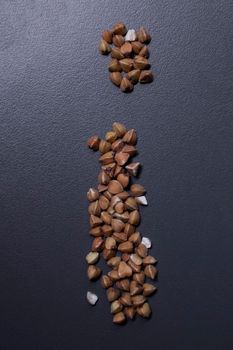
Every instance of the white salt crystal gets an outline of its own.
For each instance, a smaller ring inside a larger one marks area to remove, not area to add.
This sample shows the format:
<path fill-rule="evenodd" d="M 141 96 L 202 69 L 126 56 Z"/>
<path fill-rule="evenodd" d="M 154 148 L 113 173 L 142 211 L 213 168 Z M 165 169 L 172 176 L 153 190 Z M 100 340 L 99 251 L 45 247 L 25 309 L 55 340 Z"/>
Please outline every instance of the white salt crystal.
<path fill-rule="evenodd" d="M 141 243 L 147 247 L 145 248 L 149 248 L 147 249 L 151 248 L 151 240 L 149 238 L 145 237 L 143 237 Z"/>
<path fill-rule="evenodd" d="M 91 305 L 95 305 L 98 300 L 98 296 L 95 294 L 89 291 L 88 291 L 86 296 L 87 300 Z"/>
<path fill-rule="evenodd" d="M 125 37 L 125 41 L 135 41 L 136 39 L 136 33 L 134 29 L 129 29 Z"/>

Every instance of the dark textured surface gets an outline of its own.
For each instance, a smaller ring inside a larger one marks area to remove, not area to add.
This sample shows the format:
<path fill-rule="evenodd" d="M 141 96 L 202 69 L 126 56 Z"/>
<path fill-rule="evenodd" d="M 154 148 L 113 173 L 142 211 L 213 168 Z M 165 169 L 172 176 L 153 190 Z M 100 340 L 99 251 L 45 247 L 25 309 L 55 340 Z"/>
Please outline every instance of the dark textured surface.
<path fill-rule="evenodd" d="M 146 347 L 161 350 L 179 349 L 228 350 L 233 349 L 232 332 L 232 231 L 233 227 L 232 216 L 232 146 L 232 77 L 232 6 L 230 1 L 159 0 L 155 1 L 68 1 L 0 0 L 0 90 L 1 108 L 0 153 L 1 157 L 0 186 L 1 205 L 0 220 L 1 239 L 0 250 L 0 350 L 140 349 Z M 135 127 L 139 134 L 139 159 L 144 164 L 141 180 L 148 190 L 149 207 L 143 210 L 143 221 L 140 230 L 154 240 L 152 253 L 160 259 L 159 293 L 151 299 L 154 316 L 149 322 L 139 319 L 121 328 L 112 325 L 108 305 L 98 282 L 92 286 L 87 280 L 84 258 L 89 248 L 86 190 L 96 182 L 98 168 L 96 156 L 86 149 L 85 142 L 89 135 L 106 131 L 115 120 L 122 121 L 129 127 Z M 108 59 L 99 55 L 96 49 L 101 30 L 109 27 L 117 20 L 123 20 L 132 29 L 144 24 L 152 34 L 151 59 L 156 77 L 155 82 L 147 86 L 138 86 L 132 94 L 124 95 L 108 82 L 106 66 Z M 94 309 L 85 303 L 86 288 L 96 291 L 101 299 Z"/>

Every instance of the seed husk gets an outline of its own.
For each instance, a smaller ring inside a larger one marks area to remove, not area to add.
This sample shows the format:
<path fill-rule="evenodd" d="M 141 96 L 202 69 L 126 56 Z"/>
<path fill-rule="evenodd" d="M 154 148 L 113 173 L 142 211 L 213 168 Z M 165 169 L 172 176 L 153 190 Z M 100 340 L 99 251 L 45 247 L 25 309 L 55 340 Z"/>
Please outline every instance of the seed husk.
<path fill-rule="evenodd" d="M 156 267 L 152 265 L 147 265 L 144 270 L 144 272 L 147 277 L 151 279 L 155 279 L 157 277 L 158 271 Z"/>
<path fill-rule="evenodd" d="M 124 58 L 124 56 L 121 51 L 119 47 L 113 47 L 111 52 L 111 56 L 112 58 L 116 58 L 116 59 L 120 60 Z"/>
<path fill-rule="evenodd" d="M 113 26 L 112 31 L 116 36 L 116 34 L 125 35 L 127 33 L 127 29 L 124 23 L 123 22 L 119 22 L 117 23 Z"/>
<path fill-rule="evenodd" d="M 102 37 L 108 44 L 112 44 L 112 31 L 108 30 L 106 30 L 102 32 Z"/>
<path fill-rule="evenodd" d="M 111 72 L 121 72 L 122 70 L 122 68 L 118 60 L 117 59 L 113 59 L 109 62 L 108 69 Z"/>
<path fill-rule="evenodd" d="M 119 312 L 123 309 L 123 305 L 121 304 L 119 300 L 116 300 L 112 302 L 111 305 L 111 313 L 114 314 Z"/>
<path fill-rule="evenodd" d="M 116 324 L 123 324 L 126 320 L 125 316 L 123 312 L 120 312 L 116 313 L 113 317 L 113 323 Z"/>
<path fill-rule="evenodd" d="M 120 291 L 117 289 L 113 287 L 109 287 L 111 288 L 108 288 L 106 292 L 107 298 L 109 302 L 112 302 L 120 297 Z"/>
<path fill-rule="evenodd" d="M 96 136 L 93 136 L 90 138 L 89 139 L 87 142 L 88 147 L 94 151 L 97 151 L 99 148 L 100 141 L 99 137 L 95 135 Z"/>
<path fill-rule="evenodd" d="M 141 295 L 134 295 L 136 296 L 132 296 L 131 299 L 134 306 L 140 306 L 144 304 L 146 300 L 145 296 Z"/>
<path fill-rule="evenodd" d="M 136 163 L 131 163 L 126 166 L 127 171 L 128 169 L 129 174 L 136 177 L 138 174 L 140 166 L 140 163 L 138 162 L 134 162 Z"/>
<path fill-rule="evenodd" d="M 128 241 L 122 243 L 120 243 L 118 247 L 118 250 L 123 253 L 131 253 L 133 250 L 133 246 L 132 242 Z"/>
<path fill-rule="evenodd" d="M 94 264 L 98 261 L 99 257 L 99 253 L 97 252 L 89 252 L 86 256 L 86 260 L 88 264 Z"/>
<path fill-rule="evenodd" d="M 89 291 L 88 290 L 86 297 L 87 301 L 92 305 L 95 305 L 96 304 L 98 300 L 98 296 L 95 294 Z"/>
<path fill-rule="evenodd" d="M 140 243 L 138 247 L 136 248 L 136 252 L 140 257 L 145 258 L 147 256 L 148 250 L 144 244 Z"/>
<path fill-rule="evenodd" d="M 145 296 L 149 296 L 153 294 L 157 289 L 154 285 L 148 283 L 144 283 L 143 286 L 143 295 Z"/>
<path fill-rule="evenodd" d="M 100 283 L 101 281 L 101 286 L 104 288 L 108 288 L 112 286 L 113 282 L 110 278 L 109 276 L 105 275 L 104 274 L 101 278 Z"/>
<path fill-rule="evenodd" d="M 107 237 L 105 241 L 105 245 L 106 249 L 115 249 L 116 247 L 116 242 L 114 238 L 112 237 Z"/>
<path fill-rule="evenodd" d="M 123 188 L 120 182 L 116 180 L 111 180 L 108 186 L 108 191 L 113 194 L 117 194 L 123 191 Z"/>
<path fill-rule="evenodd" d="M 102 139 L 101 141 L 100 139 L 99 147 L 99 151 L 103 154 L 109 152 L 111 149 L 111 143 L 107 142 L 107 141 Z"/>
<path fill-rule="evenodd" d="M 131 45 L 133 50 L 135 54 L 139 54 L 142 49 L 144 45 L 144 44 L 139 41 L 133 41 L 135 42 L 131 42 Z"/>
<path fill-rule="evenodd" d="M 99 50 L 101 54 L 106 55 L 107 55 L 111 52 L 111 48 L 109 44 L 103 39 L 101 39 L 99 46 Z"/>
<path fill-rule="evenodd" d="M 138 273 L 134 273 L 133 276 L 133 280 L 137 282 L 139 284 L 143 285 L 143 284 L 145 280 L 145 275 L 143 271 L 142 271 Z"/>
<path fill-rule="evenodd" d="M 136 313 L 136 309 L 133 307 L 125 307 L 124 310 L 124 312 L 127 318 L 132 320 L 133 319 L 134 319 Z"/>
<path fill-rule="evenodd" d="M 132 47 L 130 43 L 129 42 L 125 42 L 121 47 L 120 49 L 122 53 L 124 56 L 125 57 L 130 57 L 132 52 Z"/>
<path fill-rule="evenodd" d="M 98 217 L 94 215 L 90 215 L 90 226 L 93 228 L 102 224 L 102 220 Z"/>
<path fill-rule="evenodd" d="M 137 69 L 144 70 L 148 70 L 150 68 L 150 64 L 147 58 L 146 58 L 142 56 L 136 56 L 134 59 L 134 68 Z M 139 77 L 139 80 L 141 83 L 140 79 Z"/>
<path fill-rule="evenodd" d="M 133 69 L 134 67 L 134 60 L 130 58 L 123 58 L 125 59 L 121 59 L 119 62 L 121 66 L 123 71 L 127 73 Z M 127 81 L 130 81 L 127 79 L 126 77 Z M 132 85 L 131 82 L 130 84 Z"/>
<path fill-rule="evenodd" d="M 113 38 L 113 44 L 117 47 L 121 47 L 124 43 L 125 41 L 123 36 L 121 35 L 115 35 Z"/>
<path fill-rule="evenodd" d="M 100 276 L 102 272 L 100 268 L 94 265 L 89 265 L 87 271 L 87 275 L 90 281 L 91 280 L 96 280 Z"/>
<path fill-rule="evenodd" d="M 121 152 L 117 152 L 119 153 L 116 153 L 115 157 L 115 161 L 116 161 L 118 165 L 122 166 L 126 164 L 129 158 L 129 154 L 127 153 Z"/>
<path fill-rule="evenodd" d="M 126 292 L 122 293 L 122 295 L 120 299 L 120 302 L 125 306 L 130 306 L 132 305 L 131 301 L 131 297 L 130 293 Z"/>
<path fill-rule="evenodd" d="M 146 191 L 144 187 L 142 185 L 138 184 L 132 184 L 130 188 L 130 189 L 132 196 L 136 197 L 144 195 Z"/>
<path fill-rule="evenodd" d="M 151 83 L 152 82 L 154 78 L 153 79 L 153 75 L 152 71 L 148 70 L 143 70 L 145 71 L 142 71 L 139 78 L 139 82 L 143 84 L 147 83 Z"/>
<path fill-rule="evenodd" d="M 138 32 L 137 35 L 138 40 L 143 43 L 149 43 L 151 41 L 151 37 L 147 31 L 146 31 L 144 27 L 141 27 Z"/>
<path fill-rule="evenodd" d="M 129 223 L 136 226 L 140 223 L 140 215 L 138 210 L 133 210 L 135 211 L 130 212 L 129 217 Z"/>
<path fill-rule="evenodd" d="M 127 265 L 124 261 L 121 261 L 118 267 L 118 274 L 120 278 L 130 277 L 132 275 L 132 271 L 131 267 Z"/>
<path fill-rule="evenodd" d="M 151 309 L 149 304 L 147 303 L 145 303 L 141 306 L 137 307 L 137 313 L 141 316 L 145 318 L 149 318 L 151 314 Z"/>
<path fill-rule="evenodd" d="M 99 194 L 98 190 L 94 188 L 90 188 L 87 193 L 87 197 L 90 202 L 92 202 L 98 199 L 99 198 Z"/>
<path fill-rule="evenodd" d="M 128 278 L 127 278 L 116 282 L 116 287 L 121 290 L 128 292 L 130 288 L 130 282 Z"/>
<path fill-rule="evenodd" d="M 101 252 L 103 249 L 104 243 L 104 239 L 103 241 L 102 237 L 97 237 L 93 240 L 92 245 L 92 251 L 95 252 Z"/>
<path fill-rule="evenodd" d="M 132 70 L 127 73 L 127 77 L 134 85 L 138 83 L 141 71 L 138 69 L 134 69 Z"/>

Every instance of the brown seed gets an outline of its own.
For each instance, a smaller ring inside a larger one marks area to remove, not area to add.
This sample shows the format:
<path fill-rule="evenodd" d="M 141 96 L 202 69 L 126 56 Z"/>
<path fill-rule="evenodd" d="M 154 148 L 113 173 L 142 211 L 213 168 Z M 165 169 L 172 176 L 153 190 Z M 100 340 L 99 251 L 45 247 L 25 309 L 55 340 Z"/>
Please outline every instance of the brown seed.
<path fill-rule="evenodd" d="M 129 158 L 129 154 L 127 153 L 121 152 L 117 152 L 119 153 L 116 153 L 115 157 L 115 161 L 116 161 L 118 165 L 122 166 L 126 164 Z"/>
<path fill-rule="evenodd" d="M 106 165 L 102 165 L 102 170 L 104 170 L 110 177 L 111 179 L 113 176 L 115 171 L 116 163 L 114 162 L 111 163 Z M 109 192 L 109 196 L 111 197 L 111 195 Z"/>
<path fill-rule="evenodd" d="M 132 70 L 127 73 L 127 77 L 134 85 L 138 83 L 141 71 L 138 69 L 134 69 Z"/>
<path fill-rule="evenodd" d="M 123 202 L 120 202 L 116 204 L 115 209 L 116 213 L 121 214 L 124 212 L 125 208 L 125 206 Z"/>
<path fill-rule="evenodd" d="M 117 194 L 123 191 L 123 188 L 120 182 L 116 180 L 111 180 L 108 186 L 108 191 L 113 194 Z"/>
<path fill-rule="evenodd" d="M 138 210 L 136 210 L 132 211 L 129 215 L 129 223 L 133 225 L 138 225 L 140 222 L 140 215 Z"/>
<path fill-rule="evenodd" d="M 116 59 L 120 60 L 124 58 L 124 56 L 121 51 L 119 47 L 113 47 L 111 52 L 111 56 L 112 58 L 116 58 Z"/>
<path fill-rule="evenodd" d="M 88 208 L 88 213 L 91 215 L 100 216 L 101 212 L 101 209 L 99 204 L 99 200 L 97 200 L 95 201 L 90 203 L 89 207 Z"/>
<path fill-rule="evenodd" d="M 98 180 L 100 184 L 102 184 L 106 185 L 110 182 L 110 178 L 108 174 L 103 170 L 101 170 L 100 174 L 99 172 Z"/>
<path fill-rule="evenodd" d="M 123 306 L 120 302 L 119 300 L 116 300 L 112 302 L 111 307 L 111 313 L 114 314 L 120 312 L 122 310 Z"/>
<path fill-rule="evenodd" d="M 103 250 L 104 242 L 104 241 L 101 237 L 97 237 L 93 240 L 92 245 L 92 251 L 95 252 L 99 252 Z"/>
<path fill-rule="evenodd" d="M 112 195 L 109 191 L 105 191 L 104 193 L 103 191 L 103 195 L 110 201 L 112 197 Z"/>
<path fill-rule="evenodd" d="M 114 250 L 104 248 L 102 253 L 103 259 L 107 260 L 106 261 L 111 259 L 111 258 L 115 257 L 116 251 Z"/>
<path fill-rule="evenodd" d="M 133 307 L 125 307 L 124 310 L 124 312 L 127 318 L 132 319 L 130 320 L 134 319 L 136 311 L 137 310 Z"/>
<path fill-rule="evenodd" d="M 125 306 L 130 306 L 132 305 L 131 301 L 131 297 L 130 293 L 126 292 L 124 293 L 122 293 L 122 295 L 120 299 L 120 302 Z"/>
<path fill-rule="evenodd" d="M 149 255 L 144 258 L 143 259 L 143 265 L 156 264 L 157 262 L 157 260 L 152 256 Z"/>
<path fill-rule="evenodd" d="M 120 72 L 112 72 L 111 74 L 110 72 L 109 78 L 112 82 L 114 85 L 119 86 L 120 86 L 122 78 L 122 76 Z"/>
<path fill-rule="evenodd" d="M 99 160 L 103 165 L 107 165 L 108 164 L 113 163 L 114 159 L 114 153 L 111 151 L 108 152 L 102 155 L 99 159 Z"/>
<path fill-rule="evenodd" d="M 123 232 L 114 232 L 113 235 L 114 239 L 115 237 L 116 242 L 121 243 L 127 241 L 127 234 Z"/>
<path fill-rule="evenodd" d="M 116 177 L 121 173 L 123 173 L 124 169 L 123 171 L 123 167 L 122 167 L 118 165 L 117 165 L 115 169 L 114 176 L 114 177 L 118 178 Z"/>
<path fill-rule="evenodd" d="M 127 235 L 127 236 L 131 236 L 135 231 L 135 227 L 132 225 L 128 223 L 126 223 L 124 231 Z M 130 241 L 134 242 L 131 240 L 130 240 Z"/>
<path fill-rule="evenodd" d="M 149 51 L 147 46 L 146 45 L 140 50 L 139 55 L 140 56 L 142 56 L 146 58 L 149 58 Z"/>
<path fill-rule="evenodd" d="M 126 130 L 125 126 L 121 123 L 117 122 L 114 122 L 112 126 L 113 131 L 115 131 L 118 137 L 121 137 L 125 135 L 126 131 Z"/>
<path fill-rule="evenodd" d="M 101 193 L 105 192 L 108 188 L 108 186 L 106 185 L 99 184 L 98 187 L 98 191 Z"/>
<path fill-rule="evenodd" d="M 133 176 L 137 176 L 139 171 L 140 165 L 140 163 L 138 162 L 134 162 L 136 163 L 130 163 L 130 164 L 126 166 L 127 171 L 128 169 L 129 174 Z"/>
<path fill-rule="evenodd" d="M 138 40 L 143 43 L 149 43 L 151 41 L 151 37 L 147 31 L 146 32 L 145 28 L 141 27 L 138 32 L 137 35 Z"/>
<path fill-rule="evenodd" d="M 117 139 L 117 135 L 116 132 L 112 131 L 108 131 L 105 135 L 105 138 L 107 142 L 112 143 Z"/>
<path fill-rule="evenodd" d="M 108 288 L 106 292 L 108 301 L 111 302 L 119 298 L 120 296 L 120 291 L 118 289 L 111 287 L 109 288 Z"/>
<path fill-rule="evenodd" d="M 118 256 L 116 256 L 112 258 L 107 261 L 107 265 L 114 268 L 117 268 L 121 260 L 122 259 Z"/>
<path fill-rule="evenodd" d="M 149 278 L 151 279 L 155 279 L 158 273 L 158 271 L 156 267 L 152 265 L 147 265 L 144 270 L 145 275 Z"/>
<path fill-rule="evenodd" d="M 100 207 L 102 210 L 106 210 L 109 206 L 109 201 L 106 197 L 102 195 L 101 197 L 100 195 L 99 203 Z"/>
<path fill-rule="evenodd" d="M 136 198 L 130 197 L 126 199 L 125 203 L 125 207 L 130 210 L 136 210 L 138 207 L 137 203 L 135 199 Z"/>
<path fill-rule="evenodd" d="M 86 260 L 88 264 L 94 264 L 98 261 L 99 257 L 99 253 L 97 252 L 89 252 L 86 256 Z"/>
<path fill-rule="evenodd" d="M 144 283 L 143 286 L 143 295 L 145 296 L 149 296 L 153 294 L 157 289 L 154 285 L 148 283 Z"/>
<path fill-rule="evenodd" d="M 134 280 L 138 283 L 142 285 L 144 283 L 145 279 L 145 275 L 143 271 L 142 271 L 138 273 L 134 273 L 133 276 L 133 280 Z"/>
<path fill-rule="evenodd" d="M 146 298 L 142 295 L 136 295 L 131 297 L 133 305 L 136 306 L 141 306 L 146 300 Z"/>
<path fill-rule="evenodd" d="M 141 236 L 139 232 L 135 232 L 131 234 L 129 238 L 129 242 L 130 241 L 136 246 L 138 246 L 140 244 L 141 240 Z"/>
<path fill-rule="evenodd" d="M 125 41 L 123 36 L 121 35 L 115 35 L 113 38 L 113 44 L 117 47 L 121 47 L 124 43 Z"/>
<path fill-rule="evenodd" d="M 116 287 L 120 289 L 121 290 L 125 291 L 129 291 L 130 287 L 130 283 L 129 279 L 126 278 L 116 282 Z"/>
<path fill-rule="evenodd" d="M 127 31 L 127 29 L 124 23 L 123 22 L 119 22 L 117 23 L 113 26 L 112 31 L 114 34 L 118 34 L 125 35 Z"/>
<path fill-rule="evenodd" d="M 112 42 L 112 31 L 108 30 L 106 30 L 102 32 L 102 38 L 109 44 L 113 43 Z"/>
<path fill-rule="evenodd" d="M 130 43 L 129 42 L 125 42 L 121 47 L 120 49 L 122 53 L 125 57 L 130 57 L 132 52 L 132 47 Z"/>
<path fill-rule="evenodd" d="M 93 228 L 100 225 L 101 223 L 102 225 L 102 220 L 98 217 L 94 215 L 90 215 L 90 226 Z"/>
<path fill-rule="evenodd" d="M 122 149 L 122 152 L 128 153 L 130 156 L 134 156 L 137 152 L 136 148 L 134 146 L 126 144 Z"/>
<path fill-rule="evenodd" d="M 122 203 L 122 200 L 117 196 L 119 195 L 114 195 L 113 197 L 112 195 L 111 202 L 111 206 L 115 211 L 115 207 L 118 203 Z"/>
<path fill-rule="evenodd" d="M 111 225 L 108 225 L 106 224 L 102 226 L 102 233 L 106 236 L 107 236 L 111 235 L 113 230 L 112 229 Z"/>
<path fill-rule="evenodd" d="M 132 48 L 135 54 L 139 54 L 139 53 L 142 49 L 144 45 L 140 42 L 138 41 L 133 41 L 135 42 L 131 42 Z"/>
<path fill-rule="evenodd" d="M 134 145 L 137 143 L 137 135 L 135 130 L 133 129 L 131 129 L 127 131 L 123 138 L 123 141 L 127 143 L 127 144 Z"/>
<path fill-rule="evenodd" d="M 145 303 L 141 306 L 137 307 L 137 313 L 141 316 L 145 318 L 149 318 L 151 314 L 151 309 L 148 303 Z"/>
<path fill-rule="evenodd" d="M 121 72 L 122 70 L 121 66 L 118 60 L 116 59 L 112 59 L 109 64 L 108 66 L 108 70 L 111 72 Z"/>
<path fill-rule="evenodd" d="M 136 265 L 136 264 L 131 261 L 133 260 L 129 260 L 128 263 L 128 265 L 133 269 L 131 270 L 135 273 L 139 273 L 141 270 L 141 265 Z"/>
<path fill-rule="evenodd" d="M 128 174 L 124 174 L 122 173 L 118 175 L 117 180 L 118 181 L 122 184 L 123 188 L 126 188 L 128 186 L 129 182 L 130 179 Z"/>
<path fill-rule="evenodd" d="M 136 252 L 140 257 L 145 258 L 148 252 L 148 250 L 145 245 L 141 243 L 136 249 Z"/>
<path fill-rule="evenodd" d="M 107 237 L 105 241 L 105 245 L 106 249 L 115 249 L 116 247 L 116 242 L 114 238 L 112 237 Z"/>
<path fill-rule="evenodd" d="M 135 196 L 136 197 L 144 195 L 146 191 L 144 187 L 142 185 L 138 184 L 134 184 L 132 185 L 131 185 L 130 189 L 132 196 Z"/>
<path fill-rule="evenodd" d="M 111 149 L 111 144 L 105 140 L 100 140 L 99 147 L 99 151 L 103 154 L 109 152 Z"/>
<path fill-rule="evenodd" d="M 125 225 L 121 220 L 117 219 L 112 219 L 112 222 L 111 223 L 113 231 L 118 232 L 122 232 L 122 229 L 123 231 Z"/>
<path fill-rule="evenodd" d="M 130 259 L 134 264 L 139 265 L 143 264 L 142 263 L 142 261 L 141 257 L 136 254 L 132 254 L 130 255 Z"/>
<path fill-rule="evenodd" d="M 140 285 L 134 280 L 132 282 L 131 280 L 130 287 L 130 295 L 132 296 L 141 294 L 143 291 L 143 287 Z"/>
<path fill-rule="evenodd" d="M 116 313 L 113 317 L 113 323 L 116 324 L 123 324 L 126 320 L 125 316 L 123 312 L 120 312 Z"/>
<path fill-rule="evenodd" d="M 125 58 L 119 61 L 119 62 L 121 66 L 123 71 L 127 73 L 133 69 L 134 67 L 134 60 L 130 58 Z M 129 81 L 127 78 L 126 79 Z M 131 82 L 130 84 L 132 85 Z"/>
<path fill-rule="evenodd" d="M 128 92 L 132 92 L 134 88 L 133 84 L 127 79 L 129 78 L 123 77 L 121 82 L 120 87 L 121 91 L 126 93 Z"/>
<path fill-rule="evenodd" d="M 95 227 L 90 229 L 89 234 L 95 237 L 102 236 L 102 233 L 101 226 L 97 226 Z"/>
<path fill-rule="evenodd" d="M 100 140 L 98 136 L 94 135 L 96 136 L 93 136 L 90 138 L 89 139 L 87 142 L 88 147 L 93 150 L 96 151 L 99 149 Z"/>
<path fill-rule="evenodd" d="M 143 70 L 145 71 L 142 71 L 139 78 L 139 82 L 142 83 L 151 83 L 153 80 L 153 76 L 152 71 L 148 70 Z"/>
<path fill-rule="evenodd" d="M 101 274 L 101 272 L 102 272 L 100 268 L 94 265 L 89 265 L 87 271 L 87 275 L 89 279 L 90 280 L 94 280 L 98 278 Z"/>
<path fill-rule="evenodd" d="M 112 145 L 112 149 L 114 152 L 118 152 L 121 151 L 121 150 L 124 146 L 125 145 L 123 141 L 121 140 L 123 139 L 119 139 L 115 141 Z"/>
<path fill-rule="evenodd" d="M 104 55 L 108 55 L 111 51 L 111 48 L 109 44 L 103 39 L 101 39 L 99 46 L 99 52 Z"/>
<path fill-rule="evenodd" d="M 135 69 L 139 69 L 141 70 L 148 69 L 150 68 L 150 64 L 148 60 L 148 59 L 144 58 L 146 57 L 140 56 L 136 56 L 134 59 L 134 65 Z M 140 82 L 140 77 L 139 80 Z"/>
<path fill-rule="evenodd" d="M 132 242 L 128 241 L 125 241 L 127 242 L 120 243 L 118 247 L 118 250 L 122 252 L 123 253 L 131 253 L 133 250 L 133 246 Z"/>
<path fill-rule="evenodd" d="M 114 281 L 116 281 L 120 279 L 119 274 L 118 276 L 118 271 L 116 270 L 111 270 L 113 271 L 109 271 L 107 275 Z"/>
<path fill-rule="evenodd" d="M 106 211 L 102 211 L 104 212 L 101 212 L 101 218 L 104 223 L 108 225 L 112 224 L 111 223 L 111 219 L 112 219 L 110 214 Z"/>
<path fill-rule="evenodd" d="M 111 287 L 113 283 L 111 279 L 108 277 L 110 276 L 104 275 L 102 276 L 100 281 L 103 288 L 107 288 Z"/>
<path fill-rule="evenodd" d="M 127 265 L 124 261 L 121 261 L 118 267 L 118 274 L 120 278 L 130 277 L 132 275 L 132 271 L 131 267 Z"/>
<path fill-rule="evenodd" d="M 127 262 L 129 259 L 129 254 L 125 253 L 124 252 L 121 256 L 122 260 L 125 262 Z"/>
<path fill-rule="evenodd" d="M 128 192 L 126 191 L 122 191 L 124 192 L 118 193 L 118 197 L 122 200 L 126 200 L 129 196 Z"/>
<path fill-rule="evenodd" d="M 98 199 L 99 198 L 99 194 L 98 190 L 94 188 L 90 188 L 87 193 L 87 197 L 90 202 L 92 202 Z"/>

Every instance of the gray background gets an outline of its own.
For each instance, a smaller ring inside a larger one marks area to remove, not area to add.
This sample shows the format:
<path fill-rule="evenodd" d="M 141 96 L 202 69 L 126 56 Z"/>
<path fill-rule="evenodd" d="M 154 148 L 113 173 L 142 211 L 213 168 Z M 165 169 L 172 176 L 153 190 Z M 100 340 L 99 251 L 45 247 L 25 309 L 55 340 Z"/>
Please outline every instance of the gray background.
<path fill-rule="evenodd" d="M 1 200 L 0 223 L 1 236 L 0 253 L 0 306 L 1 350 L 141 349 L 146 347 L 161 350 L 179 349 L 228 350 L 233 349 L 232 330 L 232 208 L 232 145 L 232 77 L 232 1 L 192 1 L 188 0 L 120 1 L 53 0 L 49 1 L 22 0 L 14 1 L 0 0 L 0 74 L 1 154 L 0 189 Z M 91 244 L 88 229 L 86 190 L 97 182 L 98 167 L 97 156 L 86 149 L 86 139 L 94 133 L 102 135 L 110 128 L 113 121 L 123 121 L 128 128 L 137 128 L 139 136 L 139 159 L 144 165 L 140 180 L 148 190 L 149 207 L 143 210 L 143 221 L 139 231 L 151 237 L 154 243 L 152 253 L 159 258 L 159 292 L 150 300 L 154 313 L 150 322 L 139 319 L 122 327 L 113 326 L 106 298 L 98 283 L 92 284 L 87 281 L 85 256 Z M 101 31 L 121 19 L 130 28 L 147 27 L 153 38 L 151 45 L 151 63 L 156 77 L 154 83 L 146 86 L 137 86 L 132 94 L 125 95 L 110 84 L 106 67 L 109 59 L 98 54 L 97 48 Z M 101 299 L 94 309 L 85 303 L 85 294 L 88 287 L 96 291 Z"/>

